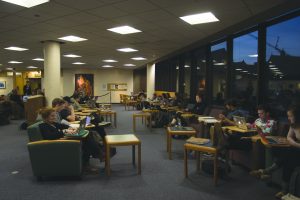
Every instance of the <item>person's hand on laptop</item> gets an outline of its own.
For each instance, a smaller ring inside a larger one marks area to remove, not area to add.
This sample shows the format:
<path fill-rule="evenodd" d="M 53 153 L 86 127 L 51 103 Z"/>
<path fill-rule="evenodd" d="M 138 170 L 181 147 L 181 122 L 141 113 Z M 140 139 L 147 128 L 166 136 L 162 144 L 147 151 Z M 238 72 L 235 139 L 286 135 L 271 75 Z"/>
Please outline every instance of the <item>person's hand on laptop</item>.
<path fill-rule="evenodd" d="M 64 131 L 66 132 L 64 133 L 69 134 L 76 134 L 77 132 L 77 128 L 70 127 Z"/>

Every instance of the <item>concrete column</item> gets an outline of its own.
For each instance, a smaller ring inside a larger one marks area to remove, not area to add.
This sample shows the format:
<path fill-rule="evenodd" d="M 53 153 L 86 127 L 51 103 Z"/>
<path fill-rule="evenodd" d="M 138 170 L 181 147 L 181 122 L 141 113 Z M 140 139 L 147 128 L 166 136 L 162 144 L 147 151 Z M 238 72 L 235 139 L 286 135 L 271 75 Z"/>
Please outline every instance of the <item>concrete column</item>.
<path fill-rule="evenodd" d="M 52 101 L 54 98 L 61 97 L 61 87 L 62 89 L 61 80 L 61 64 L 60 57 L 61 59 L 60 50 L 60 44 L 59 42 L 51 41 L 45 41 L 44 44 L 44 87 L 45 91 L 46 103 L 47 106 L 51 106 Z"/>
<path fill-rule="evenodd" d="M 147 67 L 147 98 L 152 98 L 153 93 L 155 92 L 155 64 L 148 64 Z"/>

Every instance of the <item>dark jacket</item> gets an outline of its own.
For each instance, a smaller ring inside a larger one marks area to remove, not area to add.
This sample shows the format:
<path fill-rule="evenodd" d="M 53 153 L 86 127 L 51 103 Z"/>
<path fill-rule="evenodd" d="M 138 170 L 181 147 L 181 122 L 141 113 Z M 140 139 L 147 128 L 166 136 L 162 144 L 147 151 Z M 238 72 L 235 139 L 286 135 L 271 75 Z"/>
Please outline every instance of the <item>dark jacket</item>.
<path fill-rule="evenodd" d="M 192 113 L 195 114 L 202 115 L 204 112 L 206 105 L 205 104 L 201 102 L 202 103 L 196 103 L 193 109 L 192 108 Z"/>
<path fill-rule="evenodd" d="M 39 126 L 43 139 L 48 140 L 54 140 L 59 139 L 63 137 L 64 137 L 64 135 L 62 131 L 64 129 L 68 129 L 69 127 L 68 125 L 57 123 L 55 123 L 52 125 L 49 124 L 44 122 L 45 123 L 40 124 Z"/>

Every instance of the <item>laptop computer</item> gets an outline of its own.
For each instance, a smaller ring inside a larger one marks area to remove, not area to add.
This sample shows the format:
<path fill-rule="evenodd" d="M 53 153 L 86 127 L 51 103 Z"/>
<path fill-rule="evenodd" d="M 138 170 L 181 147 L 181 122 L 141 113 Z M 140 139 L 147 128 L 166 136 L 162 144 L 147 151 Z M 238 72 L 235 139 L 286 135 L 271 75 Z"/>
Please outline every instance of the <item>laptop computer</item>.
<path fill-rule="evenodd" d="M 79 126 L 75 133 L 72 134 L 68 133 L 64 133 L 64 135 L 70 137 L 70 136 L 72 137 L 76 137 L 80 136 L 79 137 L 84 135 L 88 132 L 85 130 L 87 118 L 84 118 L 80 121 Z"/>
<path fill-rule="evenodd" d="M 257 127 L 257 131 L 261 138 L 263 142 L 265 142 L 267 144 L 285 145 L 287 145 L 287 141 L 286 138 L 280 138 L 276 137 L 268 136 L 265 135 L 260 127 Z"/>
<path fill-rule="evenodd" d="M 245 117 L 235 116 L 233 116 L 233 120 L 234 120 L 236 126 L 241 129 L 245 130 L 249 130 L 248 129 Z"/>

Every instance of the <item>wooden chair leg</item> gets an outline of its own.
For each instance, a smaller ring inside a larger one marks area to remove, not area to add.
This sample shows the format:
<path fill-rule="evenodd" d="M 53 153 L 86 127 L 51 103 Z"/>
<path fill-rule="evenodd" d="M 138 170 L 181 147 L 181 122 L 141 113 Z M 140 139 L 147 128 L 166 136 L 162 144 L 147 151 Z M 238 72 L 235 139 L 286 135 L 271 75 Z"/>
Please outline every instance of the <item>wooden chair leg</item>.
<path fill-rule="evenodd" d="M 214 185 L 216 186 L 217 185 L 218 175 L 218 154 L 215 154 L 214 161 Z"/>
<path fill-rule="evenodd" d="M 201 161 L 201 153 L 199 151 L 195 151 L 196 160 L 197 166 L 197 171 L 199 171 L 201 167 L 200 165 Z"/>
<path fill-rule="evenodd" d="M 188 151 L 185 147 L 184 150 L 184 171 L 186 179 L 188 176 L 188 162 L 187 157 Z"/>

